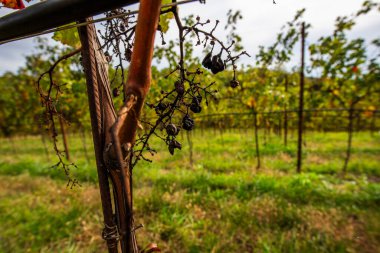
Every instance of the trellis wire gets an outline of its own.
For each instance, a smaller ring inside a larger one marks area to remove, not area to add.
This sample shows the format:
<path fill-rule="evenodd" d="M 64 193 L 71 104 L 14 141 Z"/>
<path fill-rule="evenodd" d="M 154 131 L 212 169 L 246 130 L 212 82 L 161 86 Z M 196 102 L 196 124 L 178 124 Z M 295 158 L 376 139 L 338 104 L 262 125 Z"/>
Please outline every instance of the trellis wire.
<path fill-rule="evenodd" d="M 227 116 L 237 116 L 252 115 L 256 113 L 254 112 L 233 112 L 229 113 L 215 113 L 196 116 L 193 119 L 210 117 Z M 314 108 L 312 109 L 304 109 L 303 112 L 338 112 L 349 111 L 349 109 L 343 108 L 322 108 L 318 109 Z M 256 114 L 274 114 L 293 113 L 297 113 L 300 111 L 296 109 L 293 110 L 285 110 L 265 111 L 257 111 Z M 379 114 L 380 110 L 373 110 L 357 109 L 352 110 L 355 112 L 361 112 L 370 111 L 374 113 L 375 114 Z"/>

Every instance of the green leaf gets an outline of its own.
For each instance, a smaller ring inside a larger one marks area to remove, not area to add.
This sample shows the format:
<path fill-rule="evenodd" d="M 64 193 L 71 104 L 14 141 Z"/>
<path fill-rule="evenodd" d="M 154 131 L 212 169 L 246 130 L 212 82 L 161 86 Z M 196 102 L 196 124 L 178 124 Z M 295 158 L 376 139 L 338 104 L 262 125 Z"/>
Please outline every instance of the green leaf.
<path fill-rule="evenodd" d="M 173 13 L 170 12 L 160 16 L 160 22 L 161 30 L 164 34 L 165 33 L 169 30 L 169 26 L 170 20 L 174 18 L 174 17 Z"/>
<path fill-rule="evenodd" d="M 164 33 L 168 32 L 170 20 L 174 18 L 174 16 L 172 12 L 170 12 L 165 14 L 164 14 L 160 16 L 160 20 L 159 24 L 161 27 L 161 31 Z M 162 3 L 162 5 L 170 4 L 173 2 L 170 0 L 163 0 Z M 170 8 L 166 8 L 162 10 L 166 10 Z"/>
<path fill-rule="evenodd" d="M 63 43 L 61 44 L 66 45 L 74 48 L 78 48 L 81 46 L 79 38 L 79 35 L 76 29 L 74 27 L 73 29 L 69 29 L 55 32 L 52 38 L 57 41 Z"/>

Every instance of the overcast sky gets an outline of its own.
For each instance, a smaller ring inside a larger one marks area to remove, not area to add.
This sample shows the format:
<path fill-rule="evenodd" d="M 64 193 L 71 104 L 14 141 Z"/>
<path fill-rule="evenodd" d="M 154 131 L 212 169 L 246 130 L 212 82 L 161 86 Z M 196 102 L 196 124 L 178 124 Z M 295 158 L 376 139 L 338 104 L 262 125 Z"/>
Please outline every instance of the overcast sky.
<path fill-rule="evenodd" d="M 348 15 L 355 12 L 360 8 L 362 1 L 356 0 L 276 0 L 277 4 L 273 4 L 271 0 L 208 0 L 206 5 L 195 3 L 183 5 L 180 9 L 181 15 L 195 14 L 203 18 L 212 20 L 219 19 L 222 23 L 218 30 L 219 37 L 223 38 L 223 28 L 226 21 L 226 14 L 229 9 L 240 10 L 243 16 L 238 26 L 238 32 L 242 37 L 245 50 L 253 56 L 257 53 L 259 45 L 271 45 L 274 41 L 278 32 L 285 23 L 293 18 L 297 10 L 306 7 L 305 20 L 313 25 L 307 40 L 307 44 L 314 42 L 321 36 L 330 34 L 333 28 L 334 21 L 337 16 Z M 33 39 L 27 39 L 21 41 L 0 45 L 0 75 L 6 71 L 15 71 L 25 63 L 25 55 L 31 54 L 35 45 Z M 368 42 L 374 39 L 380 37 L 380 17 L 379 12 L 374 11 L 360 18 L 354 29 L 350 34 L 351 38 L 360 37 L 365 38 Z M 241 60 L 241 63 L 254 65 L 254 58 L 246 58 Z M 291 65 L 298 65 L 299 49 L 296 53 Z M 0 17 L 10 12 L 0 8 Z"/>

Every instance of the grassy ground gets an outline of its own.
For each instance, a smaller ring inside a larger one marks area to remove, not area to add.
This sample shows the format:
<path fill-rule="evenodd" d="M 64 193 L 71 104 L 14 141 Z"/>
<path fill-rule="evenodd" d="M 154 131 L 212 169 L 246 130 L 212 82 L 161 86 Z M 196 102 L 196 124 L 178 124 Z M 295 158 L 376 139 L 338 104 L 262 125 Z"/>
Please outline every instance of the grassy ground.
<path fill-rule="evenodd" d="M 346 177 L 340 175 L 346 144 L 346 133 L 307 133 L 304 157 L 304 173 L 299 175 L 295 173 L 296 142 L 291 138 L 288 147 L 284 147 L 280 138 L 275 135 L 261 140 L 262 168 L 256 169 L 253 132 L 235 131 L 230 132 L 208 131 L 195 133 L 191 138 L 193 142 L 193 166 L 189 162 L 189 150 L 186 136 L 182 136 L 184 149 L 172 156 L 158 144 L 154 145 L 159 151 L 152 164 L 141 162 L 135 170 L 135 196 L 136 222 L 144 224 L 144 228 L 137 232 L 140 245 L 157 242 L 164 252 L 194 253 L 200 252 L 379 252 L 380 242 L 380 135 L 371 136 L 367 133 L 356 133 L 353 142 L 353 153 Z M 89 136 L 86 141 L 90 160 L 86 160 L 80 136 L 69 136 L 71 154 L 78 167 L 73 173 L 83 186 L 69 190 L 66 185 L 62 172 L 48 168 L 57 161 L 52 152 L 47 156 L 40 137 L 0 139 L 0 252 L 106 252 L 101 236 L 102 218 L 96 179 L 96 174 Z"/>

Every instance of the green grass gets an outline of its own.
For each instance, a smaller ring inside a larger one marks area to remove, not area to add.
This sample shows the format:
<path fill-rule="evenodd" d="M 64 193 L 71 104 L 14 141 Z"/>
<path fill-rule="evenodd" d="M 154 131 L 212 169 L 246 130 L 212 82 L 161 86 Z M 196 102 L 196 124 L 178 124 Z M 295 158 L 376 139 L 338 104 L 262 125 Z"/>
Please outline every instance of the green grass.
<path fill-rule="evenodd" d="M 366 133 L 354 133 L 352 156 L 346 176 L 341 174 L 346 147 L 346 133 L 307 133 L 302 174 L 295 174 L 296 139 L 290 138 L 288 147 L 284 146 L 280 137 L 272 135 L 264 139 L 261 132 L 260 145 L 262 157 L 262 168 L 256 169 L 255 145 L 252 131 L 233 131 L 223 132 L 215 131 L 196 132 L 192 135 L 194 165 L 189 164 L 189 148 L 185 136 L 179 136 L 184 148 L 171 156 L 156 139 L 152 145 L 158 149 L 158 154 L 153 157 L 154 163 L 141 162 L 134 171 L 136 222 L 145 226 L 137 232 L 139 244 L 143 246 L 151 242 L 156 242 L 164 252 L 196 253 L 201 252 L 378 252 L 380 242 L 380 136 Z M 80 137 L 73 135 L 69 137 L 72 159 L 79 167 L 71 172 L 83 185 L 70 190 L 66 185 L 66 180 L 62 171 L 50 168 L 57 160 L 51 151 L 47 155 L 39 137 L 15 138 L 11 140 L 1 139 L 0 151 L 0 252 L 105 252 L 105 246 L 101 238 L 102 218 L 98 189 L 96 184 L 97 178 L 89 135 L 87 139 L 89 162 L 86 158 Z"/>

